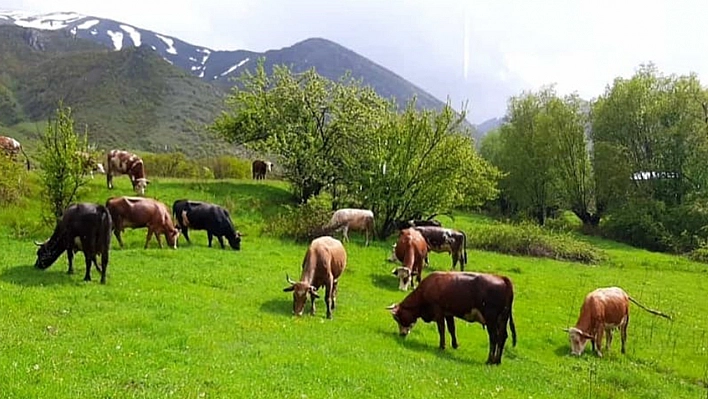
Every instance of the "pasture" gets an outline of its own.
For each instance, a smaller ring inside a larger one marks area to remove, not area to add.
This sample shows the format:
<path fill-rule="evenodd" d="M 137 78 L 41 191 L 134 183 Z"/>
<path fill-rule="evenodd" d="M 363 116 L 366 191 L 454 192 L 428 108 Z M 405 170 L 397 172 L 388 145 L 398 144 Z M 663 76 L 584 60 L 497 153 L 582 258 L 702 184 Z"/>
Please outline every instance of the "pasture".
<path fill-rule="evenodd" d="M 306 245 L 269 237 L 262 227 L 290 198 L 284 183 L 268 181 L 190 181 L 152 177 L 146 194 L 169 205 L 179 197 L 214 202 L 228 207 L 238 229 L 245 234 L 241 251 L 207 247 L 205 231 L 190 231 L 191 247 L 181 236 L 178 250 L 158 249 L 155 241 L 144 251 L 145 229 L 126 230 L 122 251 L 114 238 L 106 285 L 99 285 L 99 273 L 92 271 L 93 282 L 83 283 L 83 254 L 77 254 L 74 275 L 68 275 L 65 254 L 45 272 L 33 268 L 36 248 L 31 241 L 47 239 L 52 230 L 40 228 L 36 186 L 24 205 L 0 209 L 0 397 L 98 398 L 376 398 L 487 397 L 514 398 L 708 398 L 708 266 L 673 256 L 651 253 L 602 240 L 585 238 L 608 252 L 609 258 L 597 266 L 468 250 L 468 270 L 500 273 L 511 277 L 516 291 L 513 312 L 518 335 L 516 348 L 508 341 L 501 366 L 485 366 L 488 344 L 487 335 L 480 325 L 457 321 L 459 349 L 450 348 L 440 352 L 436 326 L 419 321 L 406 339 L 398 337 L 396 324 L 385 307 L 401 300 L 406 294 L 397 290 L 397 280 L 390 272 L 394 265 L 386 261 L 395 237 L 363 247 L 363 236 L 350 232 L 351 242 L 345 245 L 350 260 L 339 284 L 338 304 L 332 320 L 325 319 L 325 304 L 319 299 L 315 316 L 292 317 L 292 295 L 282 291 L 287 285 L 285 274 L 297 279 Z M 626 356 L 619 353 L 619 336 L 603 359 L 591 354 L 589 344 L 582 358 L 570 357 L 567 336 L 562 329 L 575 323 L 584 295 L 596 287 L 618 285 L 647 306 L 672 314 L 674 322 L 655 317 L 632 305 Z M 109 192 L 101 175 L 91 183 L 83 200 L 103 203 L 111 195 L 132 195 L 127 176 L 114 178 L 116 189 Z M 442 217 L 443 224 L 474 234 L 475 227 L 487 222 L 481 216 L 458 214 L 454 223 Z M 450 255 L 433 253 L 424 276 L 433 270 L 450 270 Z"/>

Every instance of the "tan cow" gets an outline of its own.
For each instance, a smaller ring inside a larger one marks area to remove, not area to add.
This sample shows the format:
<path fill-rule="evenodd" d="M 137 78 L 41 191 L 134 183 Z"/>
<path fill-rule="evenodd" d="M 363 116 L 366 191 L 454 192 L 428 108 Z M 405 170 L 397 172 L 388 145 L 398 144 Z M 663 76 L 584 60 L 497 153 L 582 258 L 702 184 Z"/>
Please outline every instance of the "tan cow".
<path fill-rule="evenodd" d="M 571 354 L 579 356 L 584 350 L 589 340 L 592 344 L 592 349 L 602 358 L 601 346 L 603 335 L 606 332 L 606 350 L 610 350 L 613 329 L 619 328 L 621 336 L 621 353 L 625 354 L 625 346 L 627 335 L 627 328 L 629 320 L 629 302 L 631 301 L 643 309 L 653 314 L 670 319 L 671 317 L 659 311 L 647 308 L 628 295 L 625 291 L 617 287 L 610 287 L 606 288 L 599 288 L 589 293 L 585 298 L 582 306 L 580 315 L 574 327 L 563 330 L 569 333 L 569 337 L 571 349 Z"/>
<path fill-rule="evenodd" d="M 125 228 L 129 227 L 133 229 L 147 227 L 148 231 L 144 248 L 147 248 L 153 233 L 161 249 L 162 245 L 160 234 L 164 234 L 168 245 L 176 250 L 177 246 L 177 241 L 179 234 L 179 230 L 174 226 L 169 209 L 165 204 L 150 198 L 138 197 L 111 197 L 106 201 L 106 205 L 111 215 L 113 222 L 113 231 L 122 249 L 123 243 L 120 234 Z"/>
<path fill-rule="evenodd" d="M 328 234 L 341 230 L 343 234 L 343 241 L 347 242 L 349 241 L 348 232 L 349 230 L 358 231 L 364 231 L 366 238 L 365 246 L 369 246 L 369 238 L 370 234 L 373 235 L 374 229 L 374 215 L 372 210 L 346 208 L 335 211 L 329 223 L 323 227 L 323 231 Z"/>
<path fill-rule="evenodd" d="M 409 285 L 415 288 L 413 281 L 414 275 L 418 283 L 421 283 L 421 278 L 423 266 L 427 258 L 428 250 L 428 245 L 421 233 L 414 228 L 408 228 L 400 231 L 398 239 L 394 248 L 395 256 L 403 265 L 393 269 L 392 274 L 399 278 L 399 289 L 404 291 L 408 290 Z"/>
<path fill-rule="evenodd" d="M 286 273 L 286 279 L 291 285 L 282 291 L 287 292 L 293 291 L 293 313 L 298 316 L 302 315 L 308 293 L 311 300 L 311 315 L 315 313 L 315 299 L 320 297 L 316 292 L 320 286 L 325 286 L 325 302 L 327 310 L 326 314 L 328 319 L 332 318 L 332 311 L 336 306 L 336 299 L 339 277 L 346 268 L 347 256 L 345 249 L 340 241 L 330 236 L 323 236 L 313 240 L 308 249 L 302 264 L 302 272 L 299 282 L 292 281 Z"/>
<path fill-rule="evenodd" d="M 30 163 L 29 159 L 24 150 L 21 144 L 16 140 L 10 137 L 0 136 L 0 149 L 9 157 L 14 160 L 16 156 L 21 152 L 25 158 L 26 162 L 26 166 L 27 170 L 30 170 Z"/>

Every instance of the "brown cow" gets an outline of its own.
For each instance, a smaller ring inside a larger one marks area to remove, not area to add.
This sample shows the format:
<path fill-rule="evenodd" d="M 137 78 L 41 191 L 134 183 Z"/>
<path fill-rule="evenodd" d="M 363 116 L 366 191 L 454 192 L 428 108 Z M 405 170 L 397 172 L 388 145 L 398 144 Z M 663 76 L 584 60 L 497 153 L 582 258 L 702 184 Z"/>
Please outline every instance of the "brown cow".
<path fill-rule="evenodd" d="M 650 309 L 639 303 L 619 287 L 609 287 L 607 288 L 599 288 L 587 294 L 582 305 L 580 315 L 574 327 L 563 330 L 569 333 L 569 337 L 571 349 L 571 354 L 579 356 L 584 351 L 588 340 L 592 343 L 592 348 L 598 356 L 602 357 L 601 348 L 603 333 L 607 333 L 606 342 L 606 349 L 609 350 L 612 342 L 612 330 L 619 328 L 621 336 L 621 353 L 625 354 L 625 346 L 627 335 L 627 328 L 629 320 L 629 302 L 632 302 L 650 313 L 670 319 L 671 317 L 656 310 Z"/>
<path fill-rule="evenodd" d="M 254 160 L 252 164 L 252 179 L 257 180 L 265 179 L 266 173 L 272 171 L 272 163 L 267 161 L 258 160 Z"/>
<path fill-rule="evenodd" d="M 27 170 L 30 170 L 30 163 L 29 159 L 24 150 L 21 144 L 16 140 L 10 137 L 0 136 L 0 147 L 7 156 L 14 160 L 19 153 L 22 153 L 26 160 L 26 166 Z"/>
<path fill-rule="evenodd" d="M 460 318 L 470 322 L 478 322 L 487 328 L 489 339 L 489 351 L 487 364 L 500 364 L 507 335 L 507 321 L 512 333 L 512 344 L 516 347 L 516 332 L 512 314 L 513 299 L 514 295 L 512 282 L 506 276 L 465 272 L 433 272 L 422 281 L 420 285 L 399 304 L 388 307 L 399 326 L 400 336 L 407 336 L 419 317 L 427 323 L 435 320 L 438 328 L 440 349 L 445 349 L 445 322 L 452 338 L 452 346 L 455 350 L 458 346 L 455 330 L 454 317 Z"/>
<path fill-rule="evenodd" d="M 151 198 L 122 196 L 124 197 L 111 197 L 106 201 L 106 205 L 111 215 L 113 222 L 113 231 L 119 243 L 121 248 L 123 248 L 123 243 L 120 235 L 123 230 L 128 227 L 133 229 L 147 227 L 148 231 L 144 248 L 147 248 L 152 235 L 154 234 L 160 248 L 162 248 L 160 233 L 165 235 L 168 246 L 176 249 L 179 230 L 175 228 L 170 213 L 169 208 L 164 204 Z"/>
<path fill-rule="evenodd" d="M 397 258 L 403 265 L 393 269 L 392 273 L 399 278 L 399 290 L 408 291 L 409 284 L 415 288 L 413 281 L 414 275 L 419 284 L 421 280 L 422 271 L 424 262 L 427 257 L 428 247 L 424 238 L 420 232 L 412 228 L 400 230 L 399 236 L 394 251 Z"/>
<path fill-rule="evenodd" d="M 329 223 L 321 229 L 327 234 L 341 230 L 343 234 L 343 241 L 347 242 L 349 241 L 348 232 L 349 230 L 358 231 L 364 231 L 366 239 L 365 246 L 369 246 L 369 237 L 374 233 L 374 215 L 372 210 L 346 208 L 335 211 Z"/>
<path fill-rule="evenodd" d="M 112 179 L 114 175 L 127 174 L 130 178 L 134 191 L 139 195 L 143 196 L 147 185 L 149 184 L 149 180 L 146 178 L 143 160 L 136 155 L 126 151 L 116 150 L 111 150 L 107 155 L 106 173 L 107 181 L 107 185 L 109 189 L 113 189 Z"/>
<path fill-rule="evenodd" d="M 320 286 L 325 286 L 325 293 L 326 315 L 328 319 L 332 319 L 332 311 L 336 306 L 336 300 L 339 277 L 346 268 L 347 256 L 345 249 L 340 241 L 330 236 L 323 236 L 313 240 L 308 249 L 302 264 L 302 272 L 299 282 L 292 281 L 286 273 L 286 279 L 291 285 L 282 291 L 287 292 L 293 291 L 293 313 L 298 316 L 302 316 L 308 292 L 311 300 L 311 315 L 315 313 L 315 299 L 320 297 L 316 292 Z"/>

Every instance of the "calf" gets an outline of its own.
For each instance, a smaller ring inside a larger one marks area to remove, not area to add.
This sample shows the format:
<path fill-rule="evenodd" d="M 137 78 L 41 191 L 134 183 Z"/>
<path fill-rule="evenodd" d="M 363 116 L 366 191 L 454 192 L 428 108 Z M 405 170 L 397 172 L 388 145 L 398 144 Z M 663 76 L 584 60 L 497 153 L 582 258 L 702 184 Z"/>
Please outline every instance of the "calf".
<path fill-rule="evenodd" d="M 223 237 L 225 237 L 233 250 L 240 250 L 241 234 L 235 229 L 228 211 L 220 206 L 214 204 L 183 199 L 173 202 L 173 215 L 176 219 L 179 227 L 186 240 L 191 243 L 188 233 L 189 228 L 196 230 L 206 230 L 208 235 L 208 247 L 212 246 L 213 237 L 216 236 L 222 249 L 224 249 Z"/>
<path fill-rule="evenodd" d="M 84 175 L 87 173 L 90 174 L 91 178 L 94 179 L 94 171 L 105 175 L 105 171 L 103 165 L 94 158 L 90 153 L 78 150 L 76 154 L 80 161 L 82 166 L 82 170 Z"/>
<path fill-rule="evenodd" d="M 311 315 L 315 313 L 315 299 L 320 297 L 316 292 L 320 286 L 325 286 L 325 293 L 326 315 L 328 319 L 332 319 L 332 311 L 336 306 L 336 300 L 339 277 L 346 268 L 347 254 L 341 242 L 333 237 L 323 236 L 313 240 L 308 249 L 302 264 L 302 272 L 299 282 L 292 281 L 286 273 L 286 280 L 290 283 L 290 287 L 284 288 L 284 292 L 293 292 L 293 313 L 298 316 L 302 315 L 308 293 L 311 300 Z"/>
<path fill-rule="evenodd" d="M 136 197 L 124 197 L 111 197 L 106 201 L 106 205 L 113 219 L 113 232 L 119 243 L 121 248 L 123 248 L 123 244 L 120 233 L 126 228 L 129 227 L 133 229 L 147 227 L 148 231 L 144 248 L 147 248 L 153 233 L 161 249 L 162 245 L 160 234 L 164 234 L 168 245 L 176 250 L 177 246 L 177 241 L 179 234 L 179 230 L 175 228 L 168 208 L 165 204 L 150 198 Z"/>
<path fill-rule="evenodd" d="M 419 284 L 421 279 L 423 265 L 427 257 L 428 249 L 426 241 L 419 231 L 412 228 L 400 230 L 398 239 L 394 248 L 395 256 L 403 265 L 393 269 L 392 273 L 399 278 L 399 289 L 404 291 L 408 290 L 409 285 L 415 286 L 413 282 L 414 275 Z"/>
<path fill-rule="evenodd" d="M 625 354 L 625 348 L 629 318 L 629 301 L 633 302 L 641 308 L 653 314 L 670 319 L 671 317 L 659 311 L 647 308 L 628 295 L 625 291 L 618 287 L 609 287 L 607 288 L 599 288 L 587 294 L 582 305 L 580 315 L 574 327 L 563 330 L 569 333 L 569 337 L 572 355 L 581 355 L 585 348 L 588 340 L 592 343 L 592 348 L 598 356 L 602 357 L 601 348 L 603 333 L 607 333 L 606 342 L 606 350 L 610 350 L 613 329 L 619 328 L 621 336 L 621 353 Z"/>
<path fill-rule="evenodd" d="M 374 213 L 370 210 L 345 208 L 335 211 L 329 223 L 321 229 L 328 234 L 341 230 L 343 234 L 343 239 L 345 242 L 349 242 L 348 232 L 349 230 L 358 231 L 362 231 L 365 233 L 366 241 L 365 246 L 369 246 L 369 238 L 370 234 L 373 235 L 374 225 Z"/>
<path fill-rule="evenodd" d="M 22 153 L 25 158 L 26 162 L 26 166 L 27 170 L 30 170 L 30 163 L 29 159 L 24 150 L 21 144 L 16 140 L 10 137 L 0 136 L 0 149 L 9 157 L 14 160 L 19 153 Z"/>
<path fill-rule="evenodd" d="M 454 317 L 460 318 L 469 322 L 478 322 L 487 328 L 489 340 L 489 349 L 487 364 L 500 364 L 507 336 L 507 321 L 511 329 L 513 346 L 516 346 L 516 332 L 512 314 L 512 307 L 514 294 L 512 283 L 507 277 L 487 274 L 463 272 L 433 272 L 422 281 L 420 285 L 399 304 L 395 304 L 388 307 L 399 327 L 399 335 L 406 337 L 419 317 L 426 323 L 433 321 L 437 323 L 440 349 L 445 349 L 446 344 L 445 333 L 445 322 L 452 339 L 452 346 L 455 350 L 458 346 L 455 330 Z"/>
<path fill-rule="evenodd" d="M 107 154 L 106 167 L 106 171 L 107 185 L 109 189 L 113 189 L 112 179 L 114 175 L 128 174 L 133 188 L 138 195 L 143 196 L 149 181 L 146 177 L 143 161 L 140 157 L 126 151 L 116 150 L 112 150 Z"/>
<path fill-rule="evenodd" d="M 252 176 L 254 180 L 258 180 L 265 179 L 266 173 L 272 171 L 272 163 L 267 161 L 258 160 L 254 160 L 252 164 Z"/>
<path fill-rule="evenodd" d="M 92 262 L 101 273 L 101 284 L 105 284 L 109 258 L 110 240 L 112 221 L 109 211 L 103 205 L 87 203 L 71 204 L 64 212 L 61 218 L 57 223 L 51 237 L 43 243 L 35 242 L 38 247 L 35 268 L 46 269 L 52 265 L 62 253 L 66 251 L 69 265 L 68 273 L 73 275 L 73 257 L 76 252 L 83 251 L 86 264 L 85 281 L 91 281 L 90 272 Z M 101 256 L 101 267 L 98 266 L 96 256 Z"/>

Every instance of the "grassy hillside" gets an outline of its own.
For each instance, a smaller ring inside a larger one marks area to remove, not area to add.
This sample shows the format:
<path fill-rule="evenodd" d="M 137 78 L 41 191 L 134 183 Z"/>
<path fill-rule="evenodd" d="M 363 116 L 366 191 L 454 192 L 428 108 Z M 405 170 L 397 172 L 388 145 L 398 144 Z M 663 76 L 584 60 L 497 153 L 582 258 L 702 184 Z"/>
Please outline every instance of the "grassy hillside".
<path fill-rule="evenodd" d="M 22 135 L 27 132 L 20 123 L 43 122 L 52 115 L 59 101 L 73 108 L 78 131 L 87 126 L 90 140 L 102 148 L 127 148 L 151 151 L 180 150 L 195 156 L 231 151 L 227 145 L 210 139 L 203 128 L 220 111 L 225 93 L 221 89 L 204 82 L 173 66 L 155 54 L 149 47 L 131 48 L 116 52 L 82 39 L 71 39 L 61 32 L 35 31 L 3 25 L 0 29 L 2 60 L 0 64 L 4 71 L 0 78 L 0 123 L 23 139 L 36 139 L 36 134 Z"/>
<path fill-rule="evenodd" d="M 181 239 L 178 250 L 143 248 L 145 229 L 125 231 L 126 249 L 113 248 L 106 286 L 99 285 L 96 271 L 92 283 L 83 283 L 81 265 L 74 276 L 66 275 L 66 256 L 45 272 L 33 269 L 35 248 L 31 240 L 44 240 L 51 231 L 40 226 L 35 194 L 20 206 L 0 209 L 0 296 L 3 304 L 0 316 L 0 391 L 4 397 L 64 397 L 161 398 L 166 397 L 361 398 L 406 397 L 415 398 L 475 396 L 513 398 L 705 398 L 708 375 L 708 337 L 707 266 L 670 256 L 650 253 L 605 241 L 590 240 L 610 254 L 608 260 L 597 266 L 469 251 L 469 269 L 507 274 L 514 281 L 516 296 L 513 310 L 519 337 L 517 348 L 508 347 L 501 367 L 486 367 L 487 335 L 480 325 L 457 321 L 460 349 L 437 350 L 437 327 L 420 321 L 405 340 L 397 336 L 397 327 L 385 307 L 404 298 L 386 261 L 393 239 L 363 247 L 363 238 L 352 233 L 347 270 L 341 278 L 339 301 L 332 320 L 326 320 L 321 299 L 315 316 L 291 317 L 291 295 L 282 291 L 287 285 L 284 275 L 298 276 L 305 246 L 268 237 L 262 227 L 291 197 L 281 182 L 226 181 L 196 182 L 154 177 L 147 193 L 169 204 L 178 197 L 213 201 L 229 207 L 237 227 L 246 234 L 240 251 L 206 248 L 206 233 L 194 231 L 191 247 Z M 593 288 L 619 284 L 644 303 L 675 315 L 674 323 L 652 316 L 632 305 L 626 356 L 619 353 L 619 338 L 602 360 L 587 352 L 580 358 L 570 357 L 566 334 L 560 329 L 574 324 L 583 296 Z M 108 192 L 103 179 L 95 179 L 83 197 L 103 203 L 109 195 L 131 194 L 128 178 L 116 178 L 116 190 Z M 474 215 L 457 215 L 454 226 L 473 232 L 488 221 Z M 450 258 L 441 254 L 430 255 L 433 270 L 449 270 Z"/>

